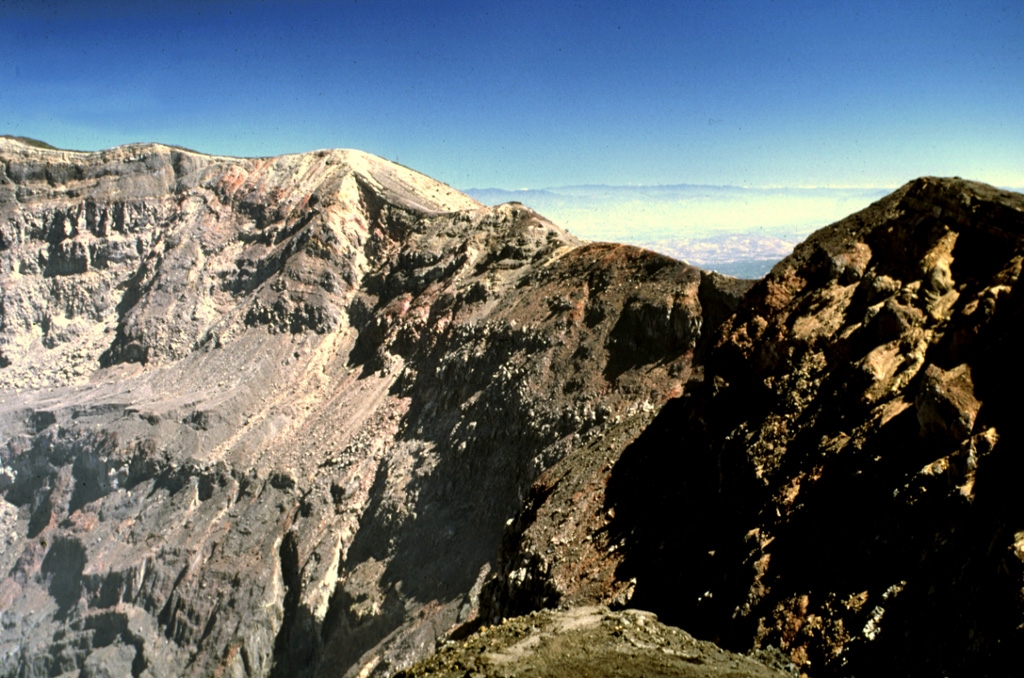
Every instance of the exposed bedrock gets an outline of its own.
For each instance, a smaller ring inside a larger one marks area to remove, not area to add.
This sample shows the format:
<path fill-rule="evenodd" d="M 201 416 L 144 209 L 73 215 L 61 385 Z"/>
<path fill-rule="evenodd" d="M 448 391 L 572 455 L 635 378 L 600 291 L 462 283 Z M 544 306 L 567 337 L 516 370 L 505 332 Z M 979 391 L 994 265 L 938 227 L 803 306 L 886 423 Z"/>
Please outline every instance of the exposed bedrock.
<path fill-rule="evenodd" d="M 692 357 L 711 316 L 727 315 L 705 304 L 700 270 L 633 247 L 582 243 L 520 204 L 488 208 L 425 176 L 354 150 L 248 160 L 206 156 L 158 145 L 137 145 L 96 153 L 47 151 L 0 139 L 4 170 L 0 185 L 0 520 L 0 675 L 385 675 L 432 651 L 452 630 L 473 623 L 504 532 L 539 474 L 577 447 L 594 444 L 611 428 L 651 416 L 690 379 Z"/>
<path fill-rule="evenodd" d="M 497 579 L 485 593 L 485 610 L 493 616 L 526 611 L 540 605 L 603 603 L 652 609 L 664 620 L 734 650 L 779 647 L 809 675 L 1003 675 L 1016 661 L 1024 615 L 1024 515 L 1017 486 L 1022 472 L 1020 428 L 1012 391 L 1024 375 L 1016 338 L 1024 318 L 1021 265 L 1024 260 L 1024 197 L 961 179 L 925 178 L 912 182 L 869 208 L 814 234 L 753 287 L 698 358 L 705 375 L 664 407 L 642 432 L 626 429 L 610 433 L 635 440 L 620 456 L 603 444 L 577 448 L 541 476 L 503 545 Z"/>
<path fill-rule="evenodd" d="M 500 675 L 506 659 L 562 666 L 533 649 L 653 650 L 648 659 L 699 657 L 726 668 L 747 662 L 657 623 L 645 609 L 701 638 L 814 675 L 998 675 L 1021 643 L 1024 518 L 1015 485 L 1022 471 L 1012 386 L 1024 376 L 1015 339 L 1023 319 L 1024 197 L 960 179 L 919 178 L 872 206 L 813 235 L 754 286 L 633 247 L 579 241 L 521 204 L 487 207 L 421 174 L 358 151 L 328 151 L 261 159 L 220 158 L 148 143 L 92 153 L 45 150 L 0 140 L 0 676 L 130 675 L 368 676 L 474 666 Z M 437 663 L 411 666 L 441 648 Z"/>

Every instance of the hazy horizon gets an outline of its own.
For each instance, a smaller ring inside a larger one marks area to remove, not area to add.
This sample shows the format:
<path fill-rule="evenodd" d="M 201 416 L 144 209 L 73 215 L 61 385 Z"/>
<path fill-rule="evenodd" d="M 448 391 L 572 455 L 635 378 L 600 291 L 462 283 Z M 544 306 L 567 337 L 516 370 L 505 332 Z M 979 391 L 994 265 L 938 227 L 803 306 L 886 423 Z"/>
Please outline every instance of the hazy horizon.
<path fill-rule="evenodd" d="M 865 189 L 750 188 L 677 185 L 646 187 L 613 186 L 555 187 L 533 190 L 467 189 L 467 194 L 487 205 L 513 201 L 521 202 L 575 235 L 586 240 L 619 242 L 645 247 L 706 268 L 713 268 L 732 275 L 755 277 L 762 275 L 810 233 L 862 209 L 893 190 L 889 187 Z"/>

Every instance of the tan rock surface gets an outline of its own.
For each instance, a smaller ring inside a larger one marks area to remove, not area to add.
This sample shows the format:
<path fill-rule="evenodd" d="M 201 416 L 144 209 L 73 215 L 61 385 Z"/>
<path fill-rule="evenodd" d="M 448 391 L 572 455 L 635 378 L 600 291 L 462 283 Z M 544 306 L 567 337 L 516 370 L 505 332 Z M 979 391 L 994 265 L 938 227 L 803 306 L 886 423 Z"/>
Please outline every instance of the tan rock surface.
<path fill-rule="evenodd" d="M 520 204 L 485 207 L 429 178 L 358 151 L 328 151 L 266 159 L 217 158 L 150 143 L 84 154 L 0 141 L 0 675 L 388 675 L 441 648 L 436 670 L 512 671 L 589 671 L 594 657 L 624 676 L 629 653 L 642 650 L 645 670 L 686 675 L 674 662 L 695 646 L 714 667 L 741 661 L 635 611 L 593 611 L 591 603 L 651 609 L 664 621 L 740 652 L 778 647 L 808 675 L 1003 675 L 1023 639 L 1024 520 L 1016 486 L 1023 470 L 1013 386 L 1024 377 L 1016 336 L 1023 323 L 1024 197 L 960 179 L 921 179 L 808 239 L 754 287 L 629 246 L 582 243 Z M 552 649 L 568 663 L 535 658 L 537 648 Z M 538 617 L 527 612 L 558 605 L 571 609 Z M 517 619 L 467 637 L 473 630 L 510 616 Z M 630 624 L 653 635 L 615 635 Z M 451 657 L 476 657 L 474 667 L 456 666 Z"/>
<path fill-rule="evenodd" d="M 1024 374 L 1017 338 L 1024 323 L 1021 265 L 1024 260 L 1024 197 L 961 179 L 917 179 L 865 210 L 816 233 L 751 289 L 705 356 L 697 355 L 705 380 L 687 386 L 621 454 L 594 446 L 568 456 L 542 476 L 503 551 L 492 608 L 522 612 L 532 604 L 603 602 L 655 610 L 662 619 L 736 651 L 775 645 L 811 676 L 892 675 L 1006 675 L 1022 642 L 1024 563 L 1019 546 L 1024 527 L 1018 484 L 1022 476 L 1021 433 L 1015 390 Z M 585 522 L 589 526 L 563 547 L 560 535 Z M 579 562 L 594 563 L 585 577 L 576 576 Z M 548 555 L 566 547 L 574 550 L 568 559 Z M 552 480 L 555 469 L 568 469 L 567 476 Z"/>
<path fill-rule="evenodd" d="M 0 545 L 0 675 L 31 675 L 132 670 L 133 675 L 384 675 L 433 650 L 437 641 L 477 615 L 478 594 L 497 554 L 502 533 L 537 476 L 573 448 L 591 443 L 617 422 L 656 409 L 687 380 L 705 315 L 724 316 L 702 305 L 700 271 L 635 247 L 584 244 L 521 205 L 484 206 L 420 174 L 357 151 L 327 151 L 265 159 L 218 158 L 149 143 L 89 154 L 39 149 L 0 139 L 0 458 Z"/>

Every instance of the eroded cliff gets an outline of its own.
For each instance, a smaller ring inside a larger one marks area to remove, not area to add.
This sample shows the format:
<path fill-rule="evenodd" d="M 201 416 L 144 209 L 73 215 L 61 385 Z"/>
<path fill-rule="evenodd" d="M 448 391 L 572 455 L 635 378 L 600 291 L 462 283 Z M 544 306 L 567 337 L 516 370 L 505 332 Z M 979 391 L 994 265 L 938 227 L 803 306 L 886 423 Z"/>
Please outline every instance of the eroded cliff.
<path fill-rule="evenodd" d="M 1004 675 L 1016 662 L 1024 616 L 1024 520 L 1017 486 L 1022 470 L 1015 390 L 1024 370 L 1016 339 L 1024 320 L 1024 196 L 959 179 L 924 178 L 911 182 L 883 200 L 813 235 L 752 288 L 701 357 L 703 382 L 692 381 L 621 454 L 600 445 L 579 448 L 542 474 L 503 545 L 498 577 L 487 589 L 484 606 L 494 618 L 540 605 L 606 603 L 651 609 L 666 621 L 735 650 L 780 646 L 808 675 Z"/>
<path fill-rule="evenodd" d="M 692 357 L 710 323 L 724 318 L 721 295 L 692 267 L 636 248 L 580 242 L 520 204 L 486 207 L 423 175 L 357 151 L 325 151 L 263 160 L 213 157 L 149 143 L 89 154 L 43 149 L 0 138 L 0 437 L 0 522 L 0 674 L 30 676 L 55 675 L 384 675 L 427 653 L 454 628 L 473 621 L 503 533 L 539 474 L 579 446 L 591 445 L 612 427 L 641 426 L 690 379 Z"/>
<path fill-rule="evenodd" d="M 619 669 L 625 652 L 653 671 L 681 672 L 698 658 L 708 671 L 766 671 L 633 611 L 611 612 L 590 605 L 652 609 L 663 622 L 786 667 L 776 648 L 809 675 L 1001 675 L 1023 638 L 1024 524 L 1015 484 L 1022 473 L 1012 391 L 1023 371 L 1014 337 L 1023 320 L 1024 197 L 960 179 L 920 178 L 857 214 L 817 232 L 754 287 L 630 246 L 582 243 L 521 204 L 486 207 L 423 175 L 358 151 L 328 151 L 266 159 L 222 158 L 151 144 L 79 154 L 0 141 L 0 675 L 388 675 L 441 648 L 441 654 L 409 672 Z"/>

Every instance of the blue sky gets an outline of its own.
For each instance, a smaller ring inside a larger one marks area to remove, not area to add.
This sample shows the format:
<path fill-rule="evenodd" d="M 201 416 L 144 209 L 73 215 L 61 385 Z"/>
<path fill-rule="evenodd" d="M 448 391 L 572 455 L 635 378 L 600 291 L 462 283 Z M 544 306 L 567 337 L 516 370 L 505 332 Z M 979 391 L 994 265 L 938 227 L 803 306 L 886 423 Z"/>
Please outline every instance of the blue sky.
<path fill-rule="evenodd" d="M 536 187 L 578 184 L 730 184 L 744 186 L 895 186 L 922 174 L 959 175 L 1005 186 L 1024 186 L 1024 2 L 1000 2 L 793 2 L 789 1 L 517 2 L 301 2 L 0 2 L 0 133 L 32 136 L 62 147 L 92 150 L 135 141 L 161 141 L 219 154 L 264 156 L 329 147 L 359 148 L 405 164 L 458 187 Z"/>

